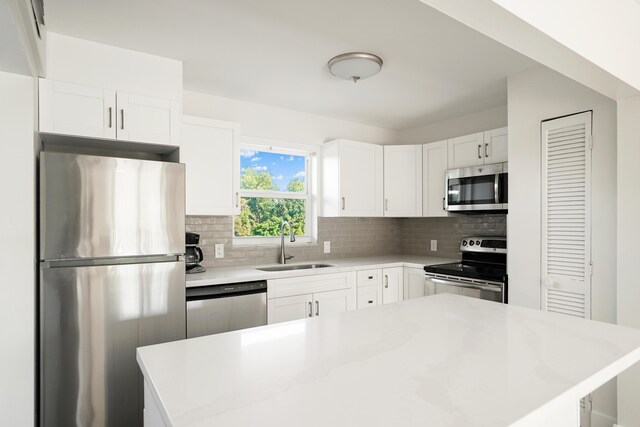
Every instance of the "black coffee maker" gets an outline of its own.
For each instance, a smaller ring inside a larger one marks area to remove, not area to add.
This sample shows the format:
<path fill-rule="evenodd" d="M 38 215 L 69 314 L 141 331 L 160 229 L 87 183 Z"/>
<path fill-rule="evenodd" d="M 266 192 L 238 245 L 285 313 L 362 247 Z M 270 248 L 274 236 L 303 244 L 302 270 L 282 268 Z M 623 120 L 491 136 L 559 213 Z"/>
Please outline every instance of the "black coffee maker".
<path fill-rule="evenodd" d="M 195 233 L 187 232 L 186 235 L 186 251 L 185 256 L 186 272 L 187 274 L 200 273 L 207 270 L 199 264 L 203 261 L 203 253 L 200 247 L 198 246 L 200 238 L 200 235 Z"/>

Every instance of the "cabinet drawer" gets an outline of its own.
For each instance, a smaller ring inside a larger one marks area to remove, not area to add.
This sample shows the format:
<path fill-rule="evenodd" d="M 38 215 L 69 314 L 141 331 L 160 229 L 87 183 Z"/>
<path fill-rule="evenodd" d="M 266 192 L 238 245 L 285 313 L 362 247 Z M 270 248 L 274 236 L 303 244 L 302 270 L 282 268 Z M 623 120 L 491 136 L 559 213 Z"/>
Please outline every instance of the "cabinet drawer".
<path fill-rule="evenodd" d="M 269 299 L 308 294 L 344 289 L 355 288 L 355 273 L 351 272 L 347 273 L 323 274 L 307 276 L 269 280 L 268 285 L 267 296 Z"/>
<path fill-rule="evenodd" d="M 365 287 L 359 287 L 357 291 L 357 308 L 359 309 L 376 306 L 380 304 L 380 288 L 377 286 L 367 286 Z"/>
<path fill-rule="evenodd" d="M 372 269 L 368 270 L 363 270 L 357 271 L 357 287 L 374 286 L 372 285 L 380 286 L 382 283 L 382 269 Z"/>

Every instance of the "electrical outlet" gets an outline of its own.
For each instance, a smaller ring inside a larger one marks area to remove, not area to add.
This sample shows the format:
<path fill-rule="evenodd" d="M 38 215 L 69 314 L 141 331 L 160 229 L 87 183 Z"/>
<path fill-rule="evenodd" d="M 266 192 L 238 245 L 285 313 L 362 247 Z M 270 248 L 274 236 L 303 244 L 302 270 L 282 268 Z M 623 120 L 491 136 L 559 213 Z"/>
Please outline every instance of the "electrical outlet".
<path fill-rule="evenodd" d="M 331 252 L 330 243 L 330 241 L 325 241 L 324 244 L 324 253 L 327 254 Z"/>
<path fill-rule="evenodd" d="M 430 249 L 432 252 L 436 252 L 437 250 L 437 240 L 431 240 L 430 243 Z"/>
<path fill-rule="evenodd" d="M 224 244 L 215 244 L 215 257 L 216 259 L 220 258 L 224 258 Z"/>

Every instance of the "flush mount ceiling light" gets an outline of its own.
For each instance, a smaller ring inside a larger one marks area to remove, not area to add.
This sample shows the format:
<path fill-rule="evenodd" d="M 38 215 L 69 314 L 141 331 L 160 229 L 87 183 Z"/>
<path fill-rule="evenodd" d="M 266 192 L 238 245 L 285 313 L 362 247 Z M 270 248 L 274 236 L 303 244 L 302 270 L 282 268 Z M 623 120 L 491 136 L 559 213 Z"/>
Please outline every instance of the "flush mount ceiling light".
<path fill-rule="evenodd" d="M 360 52 L 351 52 L 336 56 L 328 62 L 328 68 L 332 75 L 341 78 L 351 80 L 355 83 L 362 79 L 365 79 L 376 74 L 381 70 L 383 63 L 381 58 L 373 54 Z"/>

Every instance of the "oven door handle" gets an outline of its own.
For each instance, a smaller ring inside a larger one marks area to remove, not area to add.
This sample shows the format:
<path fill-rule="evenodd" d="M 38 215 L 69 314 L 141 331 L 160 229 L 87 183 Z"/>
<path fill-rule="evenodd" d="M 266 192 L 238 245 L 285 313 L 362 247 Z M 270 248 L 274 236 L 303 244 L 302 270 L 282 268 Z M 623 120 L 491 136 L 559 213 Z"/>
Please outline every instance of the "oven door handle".
<path fill-rule="evenodd" d="M 472 289 L 477 289 L 489 291 L 494 292 L 502 292 L 504 288 L 500 285 L 484 284 L 478 284 L 468 283 L 442 279 L 426 276 L 426 279 L 435 283 L 438 284 L 448 285 L 462 287 Z"/>

